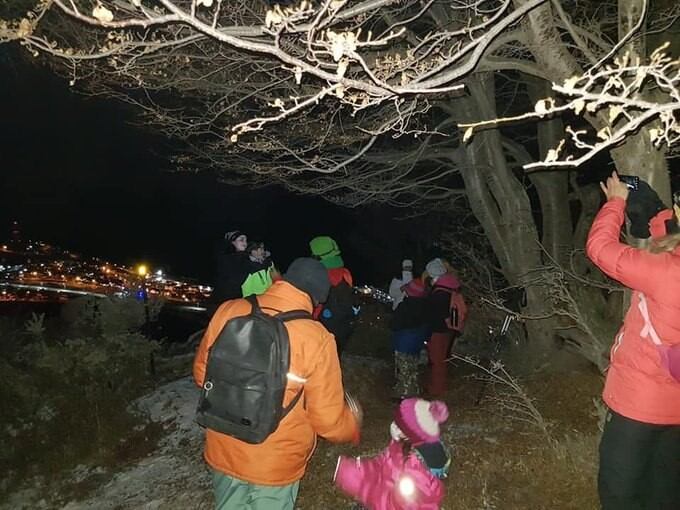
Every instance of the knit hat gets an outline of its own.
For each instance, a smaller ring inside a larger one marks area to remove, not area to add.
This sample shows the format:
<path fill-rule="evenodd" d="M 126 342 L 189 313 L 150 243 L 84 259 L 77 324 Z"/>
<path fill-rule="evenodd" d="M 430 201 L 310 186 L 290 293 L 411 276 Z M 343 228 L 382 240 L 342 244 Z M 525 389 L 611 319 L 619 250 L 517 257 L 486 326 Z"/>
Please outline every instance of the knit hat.
<path fill-rule="evenodd" d="M 649 222 L 657 213 L 666 208 L 654 189 L 644 180 L 639 181 L 638 189 L 630 192 L 627 201 L 626 208 L 626 212 L 630 220 L 630 232 L 632 236 L 641 239 L 647 239 L 650 235 Z"/>
<path fill-rule="evenodd" d="M 443 275 L 447 272 L 446 266 L 440 258 L 436 258 L 427 263 L 426 268 L 426 272 L 434 279 L 435 279 Z"/>
<path fill-rule="evenodd" d="M 417 279 L 413 279 L 403 286 L 402 285 L 401 289 L 407 296 L 412 297 L 422 297 L 426 296 L 427 292 L 426 288 L 424 284 L 420 278 L 415 278 Z"/>
<path fill-rule="evenodd" d="M 233 231 L 227 232 L 224 237 L 226 241 L 231 242 L 229 243 L 233 242 L 239 237 L 246 234 L 239 230 L 235 230 Z"/>
<path fill-rule="evenodd" d="M 417 398 L 409 398 L 403 400 L 396 411 L 395 416 L 395 423 L 404 435 L 410 441 L 413 446 L 438 441 L 440 437 L 440 424 L 446 421 L 449 415 L 448 409 L 445 403 L 441 401 L 429 401 Z"/>
<path fill-rule="evenodd" d="M 330 288 L 330 282 L 326 268 L 317 260 L 310 258 L 298 258 L 291 263 L 284 275 L 283 279 L 297 288 L 309 294 L 315 304 L 323 303 L 327 300 Z"/>
<path fill-rule="evenodd" d="M 341 257 L 341 252 L 338 245 L 335 240 L 328 236 L 318 236 L 311 240 L 309 244 L 312 254 L 313 255 L 318 258 L 327 269 L 334 269 L 344 266 L 344 262 Z"/>

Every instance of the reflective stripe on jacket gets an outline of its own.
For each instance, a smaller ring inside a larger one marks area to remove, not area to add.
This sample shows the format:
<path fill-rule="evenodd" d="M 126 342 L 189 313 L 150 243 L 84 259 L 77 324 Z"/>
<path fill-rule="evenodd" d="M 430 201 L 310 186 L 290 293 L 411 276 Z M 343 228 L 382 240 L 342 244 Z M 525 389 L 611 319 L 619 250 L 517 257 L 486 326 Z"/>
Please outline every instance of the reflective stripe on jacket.
<path fill-rule="evenodd" d="M 292 400 L 303 383 L 304 387 L 303 398 L 281 422 L 278 429 L 261 444 L 253 445 L 214 431 L 206 430 L 205 460 L 211 467 L 230 476 L 255 484 L 275 486 L 286 485 L 301 479 L 314 449 L 317 435 L 334 442 L 357 441 L 359 433 L 356 420 L 345 403 L 339 362 L 333 336 L 316 320 L 297 320 L 286 323 L 289 334 L 291 355 L 289 383 L 284 400 L 284 407 Z M 193 373 L 196 384 L 202 387 L 209 350 L 225 323 L 231 318 L 246 315 L 252 308 L 244 298 L 223 303 L 212 318 L 196 354 L 193 367 Z M 312 304 L 308 295 L 284 281 L 277 281 L 257 299 L 265 314 L 298 309 L 312 312 Z"/>
<path fill-rule="evenodd" d="M 610 354 L 610 365 L 607 375 L 603 397 L 608 406 L 616 412 L 628 418 L 647 423 L 673 425 L 680 424 L 680 383 L 671 377 L 661 358 L 660 351 L 650 337 L 648 326 L 650 322 L 663 345 L 670 347 L 680 344 L 680 247 L 669 253 L 653 254 L 645 250 L 633 248 L 619 241 L 620 231 L 624 220 L 625 200 L 618 198 L 608 200 L 596 217 L 590 231 L 586 248 L 589 258 L 605 273 L 633 290 L 631 303 Z M 649 315 L 649 321 L 644 320 L 643 311 Z M 640 299 L 640 293 L 644 293 L 644 301 Z M 639 306 L 642 301 L 646 306 Z"/>

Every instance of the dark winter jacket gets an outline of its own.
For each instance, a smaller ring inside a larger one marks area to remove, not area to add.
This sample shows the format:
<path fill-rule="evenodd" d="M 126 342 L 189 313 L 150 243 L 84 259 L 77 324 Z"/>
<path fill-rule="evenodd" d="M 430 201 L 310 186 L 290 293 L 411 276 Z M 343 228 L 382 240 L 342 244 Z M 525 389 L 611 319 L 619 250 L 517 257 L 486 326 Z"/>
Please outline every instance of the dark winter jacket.
<path fill-rule="evenodd" d="M 433 333 L 442 333 L 450 331 L 445 322 L 450 313 L 451 292 L 449 291 L 435 287 L 428 298 L 427 314 L 429 319 L 429 325 Z"/>
<path fill-rule="evenodd" d="M 331 287 L 327 301 L 320 308 L 318 315 L 319 321 L 341 342 L 349 337 L 353 331 L 355 315 L 353 309 L 355 303 L 355 299 L 353 291 L 353 281 L 352 276 L 348 269 L 343 267 L 343 268 L 328 269 L 329 280 L 331 281 Z"/>
<path fill-rule="evenodd" d="M 428 297 L 419 298 L 406 296 L 394 311 L 389 324 L 392 331 L 417 328 L 428 324 Z"/>
<path fill-rule="evenodd" d="M 390 323 L 390 327 L 393 332 L 392 336 L 393 350 L 397 352 L 408 354 L 419 354 L 430 335 L 430 327 L 428 319 L 428 298 L 419 298 L 406 296 L 398 306 L 394 312 Z"/>
<path fill-rule="evenodd" d="M 234 252 L 233 250 L 223 249 L 216 254 L 216 278 L 211 298 L 211 302 L 217 306 L 225 301 L 242 297 L 242 285 L 251 271 L 251 261 L 245 252 Z"/>

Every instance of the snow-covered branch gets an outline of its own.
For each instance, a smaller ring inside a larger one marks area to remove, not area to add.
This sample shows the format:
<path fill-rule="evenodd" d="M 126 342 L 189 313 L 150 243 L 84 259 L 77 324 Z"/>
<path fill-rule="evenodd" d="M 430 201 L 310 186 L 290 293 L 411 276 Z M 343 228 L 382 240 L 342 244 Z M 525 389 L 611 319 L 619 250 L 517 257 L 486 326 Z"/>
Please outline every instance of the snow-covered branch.
<path fill-rule="evenodd" d="M 35 55 L 44 54 L 65 60 L 72 69 L 91 61 L 99 72 L 105 70 L 145 89 L 155 76 L 173 72 L 163 68 L 162 56 L 172 60 L 182 53 L 199 60 L 206 50 L 247 63 L 251 57 L 267 62 L 268 72 L 280 79 L 285 76 L 285 92 L 262 98 L 265 104 L 288 105 L 275 115 L 251 115 L 229 125 L 230 136 L 263 130 L 267 125 L 302 112 L 323 100 L 333 100 L 350 107 L 354 113 L 397 99 L 401 101 L 414 97 L 441 97 L 461 95 L 464 87 L 461 80 L 473 71 L 491 44 L 507 29 L 516 25 L 524 15 L 548 0 L 530 0 L 513 10 L 511 0 L 484 1 L 466 0 L 456 3 L 444 19 L 437 2 L 378 0 L 350 1 L 346 0 L 300 1 L 287 7 L 251 5 L 233 0 L 68 0 L 52 0 L 40 5 L 63 16 L 60 22 L 56 15 L 39 30 L 37 24 L 21 20 L 24 30 L 11 33 Z M 423 21 L 428 17 L 441 18 L 444 28 L 425 33 Z M 147 64 L 152 53 L 160 57 Z M 401 128 L 400 121 L 391 124 Z M 184 51 L 192 46 L 196 51 Z"/>
<path fill-rule="evenodd" d="M 565 127 L 566 136 L 558 145 L 549 151 L 543 161 L 525 164 L 524 168 L 528 170 L 551 167 L 576 167 L 602 151 L 614 148 L 645 126 L 652 143 L 659 150 L 674 150 L 680 141 L 680 60 L 672 58 L 664 52 L 670 44 L 666 43 L 652 53 L 647 63 L 631 59 L 627 52 L 610 64 L 591 69 L 581 76 L 575 76 L 560 84 L 553 84 L 552 89 L 558 94 L 556 98 L 547 98 L 537 102 L 533 111 L 520 115 L 460 125 L 465 130 L 464 137 L 465 142 L 478 130 L 530 119 L 541 119 L 569 112 L 579 116 L 595 116 L 603 120 L 601 128 L 595 132 L 585 128 Z"/>

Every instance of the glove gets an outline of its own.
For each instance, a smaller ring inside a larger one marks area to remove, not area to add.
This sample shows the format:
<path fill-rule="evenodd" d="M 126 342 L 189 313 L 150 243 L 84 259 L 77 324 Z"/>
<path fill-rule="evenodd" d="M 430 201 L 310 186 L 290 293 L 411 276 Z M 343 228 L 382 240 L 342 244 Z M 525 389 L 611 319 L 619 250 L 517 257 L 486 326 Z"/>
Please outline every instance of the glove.
<path fill-rule="evenodd" d="M 626 212 L 630 220 L 630 233 L 635 237 L 641 239 L 647 239 L 650 235 L 649 222 L 657 213 L 666 208 L 656 192 L 644 180 L 640 180 L 638 190 L 631 191 L 627 200 Z"/>

